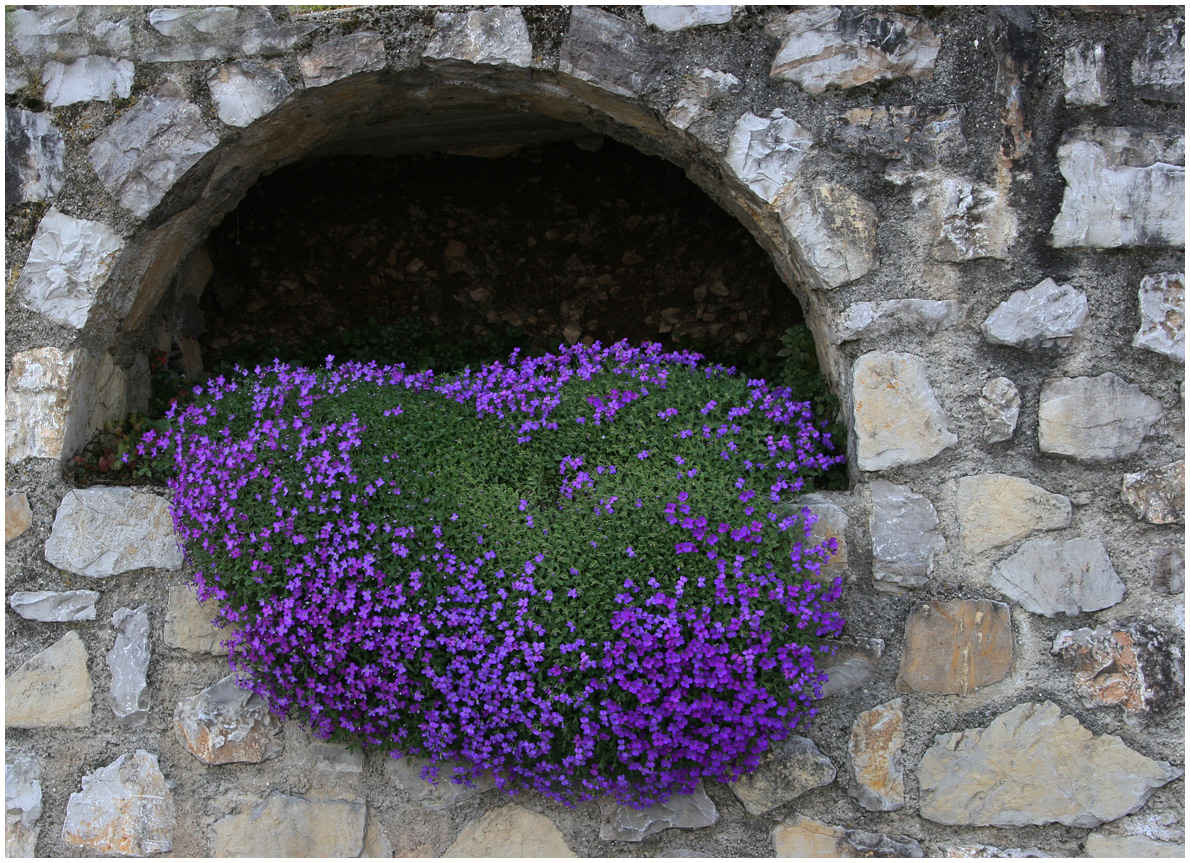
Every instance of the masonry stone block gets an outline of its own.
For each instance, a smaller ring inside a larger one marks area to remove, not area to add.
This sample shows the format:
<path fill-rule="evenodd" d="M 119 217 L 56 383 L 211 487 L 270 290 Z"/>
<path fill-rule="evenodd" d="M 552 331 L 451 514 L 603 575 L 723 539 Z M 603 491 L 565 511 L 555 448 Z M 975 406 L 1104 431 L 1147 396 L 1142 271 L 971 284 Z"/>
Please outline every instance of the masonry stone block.
<path fill-rule="evenodd" d="M 6 107 L 6 135 L 5 158 L 6 164 L 5 195 L 9 204 L 52 200 L 62 187 L 65 173 L 64 161 L 65 147 L 62 137 L 49 112 L 33 112 L 20 108 Z"/>
<path fill-rule="evenodd" d="M 1185 302 L 1184 273 L 1161 273 L 1146 276 L 1142 279 L 1138 294 L 1141 325 L 1132 341 L 1133 346 L 1146 349 L 1165 356 L 1178 363 L 1185 363 Z"/>
<path fill-rule="evenodd" d="M 877 351 L 862 355 L 854 364 L 852 391 L 857 462 L 861 470 L 876 471 L 927 461 L 958 442 L 958 437 L 949 430 L 946 417 L 934 394 L 926 372 L 926 360 L 913 354 Z"/>
<path fill-rule="evenodd" d="M 511 804 L 491 811 L 475 822 L 465 827 L 456 840 L 447 850 L 443 856 L 476 858 L 501 857 L 532 858 L 540 857 L 555 858 L 573 858 L 578 856 L 568 846 L 562 833 L 550 819 L 518 805 Z"/>
<path fill-rule="evenodd" d="M 1112 372 L 1107 372 L 1096 377 L 1050 378 L 1043 383 L 1040 396 L 1038 441 L 1041 451 L 1089 463 L 1117 460 L 1136 453 L 1152 427 L 1163 415 L 1161 404 Z"/>
<path fill-rule="evenodd" d="M 45 550 L 46 560 L 63 570 L 93 578 L 104 578 L 111 575 L 147 567 L 180 569 L 185 559 L 177 539 L 166 499 L 160 496 L 123 487 L 95 487 L 68 491 L 59 507 Z"/>
<path fill-rule="evenodd" d="M 5 726 L 15 728 L 86 728 L 92 723 L 92 687 L 85 647 L 77 632 L 71 631 L 17 668 L 5 681 Z"/>

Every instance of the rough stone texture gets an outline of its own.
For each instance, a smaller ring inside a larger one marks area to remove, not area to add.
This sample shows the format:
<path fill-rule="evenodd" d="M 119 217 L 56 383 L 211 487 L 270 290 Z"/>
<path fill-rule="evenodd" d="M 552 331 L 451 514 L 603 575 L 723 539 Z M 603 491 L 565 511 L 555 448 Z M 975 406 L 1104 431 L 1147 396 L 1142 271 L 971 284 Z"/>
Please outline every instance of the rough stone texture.
<path fill-rule="evenodd" d="M 9 542 L 25 533 L 30 528 L 32 521 L 32 512 L 26 494 L 23 492 L 15 494 L 10 494 L 5 496 L 5 543 Z"/>
<path fill-rule="evenodd" d="M 147 720 L 150 701 L 146 674 L 151 655 L 148 606 L 142 605 L 136 609 L 124 608 L 118 609 L 113 616 L 112 624 L 119 631 L 114 645 L 107 655 L 106 660 L 111 673 L 111 687 L 109 702 L 120 725 L 125 728 L 133 728 L 143 726 Z"/>
<path fill-rule="evenodd" d="M 46 100 L 54 108 L 87 101 L 107 101 L 129 98 L 135 73 L 134 63 L 126 59 L 115 60 L 104 56 L 87 56 L 66 65 L 52 60 L 43 69 Z"/>
<path fill-rule="evenodd" d="M 831 655 L 823 655 L 818 662 L 819 670 L 828 674 L 829 679 L 822 687 L 822 698 L 842 694 L 858 690 L 875 678 L 879 663 L 884 651 L 885 643 L 881 638 L 857 639 L 853 642 L 825 642 L 835 647 L 835 653 Z"/>
<path fill-rule="evenodd" d="M 898 161 L 909 167 L 933 167 L 943 159 L 963 152 L 968 145 L 961 129 L 966 112 L 964 106 L 945 106 L 933 108 L 911 105 L 860 107 L 850 109 L 842 116 L 836 118 L 833 139 L 844 148 L 863 155 Z"/>
<path fill-rule="evenodd" d="M 898 698 L 861 713 L 856 719 L 852 727 L 847 756 L 848 792 L 868 811 L 894 811 L 903 808 L 905 791 L 903 769 L 901 760 L 904 741 L 904 723 L 902 699 Z"/>
<path fill-rule="evenodd" d="M 110 124 L 88 148 L 89 159 L 104 185 L 122 205 L 139 217 L 147 216 L 182 176 L 219 142 L 218 136 L 207 127 L 198 108 L 184 99 L 181 89 L 171 83 L 162 86 L 157 92 L 145 96 Z"/>
<path fill-rule="evenodd" d="M 55 322 L 79 329 L 83 327 L 100 289 L 108 278 L 116 256 L 124 245 L 121 237 L 100 222 L 71 217 L 51 208 L 40 222 L 27 260 L 17 284 L 17 289 L 27 306 Z"/>
<path fill-rule="evenodd" d="M 37 838 L 41 828 L 38 822 L 42 812 L 41 763 L 35 754 L 6 748 L 5 758 L 6 813 L 5 857 L 34 857 Z"/>
<path fill-rule="evenodd" d="M 53 199 L 61 188 L 64 176 L 64 142 L 49 112 L 31 112 L 20 108 L 8 107 L 6 111 L 6 139 L 5 154 L 6 168 L 5 189 L 6 201 L 12 204 L 25 202 L 46 201 Z"/>
<path fill-rule="evenodd" d="M 925 854 L 919 842 L 908 837 L 891 837 L 886 834 L 847 829 L 827 824 L 798 814 L 773 829 L 773 843 L 776 857 L 808 858 L 839 857 L 876 857 L 923 858 Z"/>
<path fill-rule="evenodd" d="M 294 92 L 281 69 L 274 65 L 242 60 L 226 64 L 212 69 L 207 77 L 210 94 L 220 120 L 230 126 L 245 127 L 274 110 Z"/>
<path fill-rule="evenodd" d="M 1185 24 L 1183 18 L 1171 18 L 1159 27 L 1154 27 L 1148 31 L 1142 50 L 1131 62 L 1132 81 L 1137 86 L 1142 97 L 1164 102 L 1181 103 L 1185 98 Z"/>
<path fill-rule="evenodd" d="M 1014 383 L 1006 377 L 996 377 L 988 381 L 983 388 L 979 402 L 981 411 L 985 419 L 984 440 L 989 443 L 993 443 L 1011 440 L 1018 421 L 1021 404 L 1020 395 Z"/>
<path fill-rule="evenodd" d="M 435 15 L 435 26 L 438 30 L 422 55 L 423 62 L 436 67 L 450 67 L 461 63 L 509 69 L 527 69 L 531 66 L 533 50 L 527 26 L 519 8 L 511 7 L 492 7 L 465 13 L 442 12 Z"/>
<path fill-rule="evenodd" d="M 993 566 L 990 584 L 1030 612 L 1052 617 L 1062 612 L 1070 616 L 1111 607 L 1124 599 L 1125 589 L 1101 541 L 1080 537 L 1063 542 L 1041 539 L 1029 540 L 1013 555 Z"/>
<path fill-rule="evenodd" d="M 303 36 L 316 29 L 314 25 L 304 24 L 278 25 L 266 7 L 159 7 L 148 14 L 149 25 L 163 37 L 157 45 L 147 45 L 142 48 L 144 59 L 150 62 L 186 62 L 200 60 L 220 60 L 239 55 L 274 55 L 289 49 Z"/>
<path fill-rule="evenodd" d="M 873 578 L 877 589 L 888 592 L 901 592 L 926 585 L 933 571 L 934 556 L 945 549 L 945 541 L 941 533 L 937 513 L 929 499 L 913 492 L 909 487 L 875 479 L 871 484 L 872 510 L 869 523 L 873 552 Z"/>
<path fill-rule="evenodd" d="M 1087 828 L 1114 820 L 1139 809 L 1155 790 L 1183 774 L 1166 762 L 1152 760 L 1132 750 L 1113 734 L 1095 737 L 1072 716 L 1063 717 L 1057 704 L 1023 703 L 996 718 L 986 729 L 974 729 L 937 736 L 935 745 L 925 752 L 917 772 L 921 790 L 921 815 L 942 824 L 1011 827 L 1051 823 Z"/>
<path fill-rule="evenodd" d="M 1157 546 L 1151 550 L 1150 559 L 1153 569 L 1153 586 L 1160 589 L 1169 596 L 1183 593 L 1185 584 L 1185 556 L 1183 547 Z"/>
<path fill-rule="evenodd" d="M 729 786 L 749 814 L 756 817 L 792 801 L 806 792 L 833 782 L 836 775 L 836 768 L 829 758 L 823 755 L 814 741 L 806 737 L 792 735 L 776 746 L 753 773 L 745 775 Z"/>
<path fill-rule="evenodd" d="M 976 554 L 1023 539 L 1036 531 L 1060 529 L 1070 525 L 1072 510 L 1070 500 L 1063 495 L 1052 493 L 1021 478 L 995 473 L 964 477 L 959 480 L 956 504 L 961 539 L 965 548 Z"/>
<path fill-rule="evenodd" d="M 669 828 L 692 829 L 713 826 L 719 819 L 719 813 L 700 783 L 692 794 L 677 794 L 665 801 L 642 810 L 616 804 L 611 797 L 602 797 L 599 839 L 607 841 L 628 841 L 637 842 Z"/>
<path fill-rule="evenodd" d="M 213 824 L 213 855 L 217 857 L 357 857 L 363 849 L 367 816 L 366 801 L 354 792 L 337 789 L 313 790 L 301 796 L 275 791 L 247 813 L 228 816 Z"/>
<path fill-rule="evenodd" d="M 882 301 L 853 303 L 844 310 L 832 330 L 831 342 L 837 344 L 866 339 L 883 339 L 891 335 L 907 332 L 922 336 L 928 336 L 959 323 L 962 313 L 960 304 L 953 300 L 940 301 L 911 298 Z"/>
<path fill-rule="evenodd" d="M 166 499 L 155 494 L 138 492 L 126 487 L 95 487 L 68 491 L 58 509 L 50 536 L 45 545 L 45 559 L 56 567 L 80 575 L 99 578 L 147 567 L 181 569 L 185 557 L 177 539 Z"/>
<path fill-rule="evenodd" d="M 111 764 L 82 778 L 82 791 L 70 794 L 62 836 L 64 842 L 108 855 L 141 856 L 172 851 L 172 835 L 177 818 L 172 795 L 158 764 L 157 756 L 139 749 L 134 753 L 124 754 Z"/>
<path fill-rule="evenodd" d="M 5 418 L 6 455 L 9 463 L 14 464 L 28 458 L 60 459 L 66 449 L 67 423 L 71 401 L 71 381 L 81 354 L 78 350 L 64 352 L 54 346 L 19 352 L 13 356 L 6 386 Z"/>
<path fill-rule="evenodd" d="M 309 751 L 314 760 L 315 769 L 352 773 L 362 773 L 364 766 L 364 759 L 362 749 L 353 749 L 344 744 L 333 744 L 316 740 L 310 743 Z"/>
<path fill-rule="evenodd" d="M 663 31 L 672 32 L 695 27 L 730 23 L 732 19 L 732 7 L 728 5 L 646 5 L 641 8 L 646 22 L 651 26 Z"/>
<path fill-rule="evenodd" d="M 985 258 L 1006 260 L 1018 228 L 1017 218 L 1008 205 L 1006 197 L 998 190 L 964 177 L 931 174 L 923 177 L 931 208 L 935 232 L 931 255 L 935 260 L 956 263 Z"/>
<path fill-rule="evenodd" d="M 299 65 L 306 88 L 322 87 L 355 74 L 383 70 L 388 62 L 383 39 L 378 33 L 360 32 L 330 40 L 317 46 L 311 52 L 299 58 Z"/>
<path fill-rule="evenodd" d="M 282 723 L 271 713 L 265 700 L 251 691 L 237 687 L 235 674 L 229 675 L 196 695 L 179 702 L 174 713 L 174 727 L 179 739 L 194 756 L 206 764 L 257 763 L 278 756 L 284 743 L 276 738 Z"/>
<path fill-rule="evenodd" d="M 109 353 L 103 353 L 93 379 L 92 391 L 93 395 L 90 429 L 98 429 L 110 422 L 117 425 L 122 422 L 127 413 L 128 394 L 127 373 L 116 364 Z"/>
<path fill-rule="evenodd" d="M 1011 672 L 1015 645 L 1009 608 L 1006 604 L 987 600 L 962 599 L 949 601 L 932 601 L 915 605 L 910 612 L 906 625 L 904 648 L 897 683 L 898 690 L 942 694 L 966 695 L 975 689 L 1003 680 Z"/>
<path fill-rule="evenodd" d="M 100 596 L 100 592 L 87 590 L 75 590 L 63 592 L 42 591 L 28 592 L 16 592 L 10 595 L 9 604 L 22 618 L 43 622 L 62 623 L 96 619 L 96 610 L 95 605 Z"/>
<path fill-rule="evenodd" d="M 1185 461 L 1182 459 L 1160 467 L 1136 473 L 1126 474 L 1122 482 L 1121 500 L 1131 508 L 1139 519 L 1154 524 L 1185 524 Z"/>
<path fill-rule="evenodd" d="M 1065 50 L 1063 70 L 1063 80 L 1065 87 L 1065 100 L 1068 105 L 1098 107 L 1107 106 L 1111 101 L 1109 96 L 1105 49 L 1102 43 L 1092 46 L 1071 46 Z"/>
<path fill-rule="evenodd" d="M 570 23 L 559 54 L 559 71 L 614 94 L 630 98 L 646 94 L 661 82 L 669 55 L 654 42 L 647 30 L 608 12 L 590 6 L 575 6 L 571 8 Z"/>
<path fill-rule="evenodd" d="M 743 84 L 734 74 L 705 68 L 697 75 L 687 81 L 678 100 L 671 108 L 666 116 L 667 122 L 676 128 L 684 130 L 742 90 Z"/>
<path fill-rule="evenodd" d="M 437 811 L 446 810 L 463 801 L 483 793 L 495 787 L 494 779 L 487 772 L 469 785 L 454 782 L 451 770 L 444 766 L 440 770 L 435 784 L 422 777 L 422 770 L 430 763 L 427 759 L 408 757 L 399 759 L 386 759 L 385 764 L 385 775 L 401 790 L 411 795 L 413 799 L 427 809 Z"/>
<path fill-rule="evenodd" d="M 941 46 L 940 40 L 924 22 L 897 13 L 875 12 L 854 8 L 814 7 L 776 19 L 766 26 L 766 32 L 782 40 L 770 72 L 773 78 L 795 82 L 808 92 L 818 95 L 829 87 L 848 88 L 874 81 L 907 76 L 916 79 L 932 77 L 935 61 Z"/>
<path fill-rule="evenodd" d="M 857 464 L 862 471 L 886 470 L 897 466 L 925 462 L 958 442 L 957 436 L 948 430 L 946 417 L 936 399 L 926 373 L 926 360 L 912 354 L 893 352 L 871 352 L 859 357 L 853 368 L 853 401 Z"/>
<path fill-rule="evenodd" d="M 1185 363 L 1185 302 L 1184 273 L 1161 273 L 1146 276 L 1142 279 L 1138 294 L 1141 325 L 1132 341 L 1133 346 L 1147 349 L 1170 358 L 1180 364 Z"/>
<path fill-rule="evenodd" d="M 1101 834 L 1091 834 L 1087 837 L 1084 849 L 1087 857 L 1132 859 L 1141 858 L 1186 858 L 1186 845 L 1155 840 L 1142 836 L 1112 836 Z"/>
<path fill-rule="evenodd" d="M 1124 630 L 1114 630 L 1105 625 L 1071 631 L 1063 630 L 1054 640 L 1052 652 L 1060 655 L 1073 670 L 1080 695 L 1087 707 L 1120 705 L 1129 714 L 1143 713 L 1172 701 L 1183 689 L 1184 670 L 1182 653 L 1175 641 L 1152 627 L 1142 624 L 1134 624 Z"/>
<path fill-rule="evenodd" d="M 814 545 L 829 539 L 836 539 L 837 551 L 821 569 L 821 578 L 832 581 L 837 577 L 845 577 L 849 572 L 848 552 L 846 534 L 849 519 L 845 511 L 819 494 L 809 494 L 797 499 L 797 509 L 808 509 L 816 521 L 812 527 L 808 543 Z"/>
<path fill-rule="evenodd" d="M 1090 317 L 1086 295 L 1069 285 L 1059 285 L 1051 278 L 1047 278 L 1031 289 L 1014 293 L 991 313 L 981 326 L 981 332 L 990 344 L 1013 346 L 1028 351 L 1055 348 L 1068 348 L 1073 339 L 1085 329 Z"/>
<path fill-rule="evenodd" d="M 368 806 L 363 849 L 359 856 L 363 858 L 391 858 L 395 856 L 393 847 L 378 819 L 373 808 Z"/>
<path fill-rule="evenodd" d="M 838 287 L 861 278 L 877 267 L 877 210 L 872 204 L 842 186 L 816 182 L 813 186 L 795 188 L 781 199 L 779 213 L 782 224 L 792 243 L 806 263 L 817 287 L 829 289 Z"/>
<path fill-rule="evenodd" d="M 456 840 L 442 856 L 471 858 L 502 857 L 535 858 L 541 857 L 573 858 L 578 856 L 568 846 L 561 832 L 550 819 L 518 805 L 512 804 L 490 811 L 480 819 L 464 828 Z"/>
<path fill-rule="evenodd" d="M 942 845 L 936 846 L 936 852 L 933 856 L 951 859 L 966 859 L 970 858 L 989 859 L 1051 858 L 1061 856 L 1043 851 L 1037 848 L 1016 848 L 1002 849 L 995 846 L 974 843 L 959 845 Z"/>
<path fill-rule="evenodd" d="M 66 53 L 69 57 L 72 51 L 85 50 L 85 39 L 81 36 L 78 20 L 79 8 L 68 6 L 48 6 L 32 9 L 16 9 L 6 13 L 6 32 L 12 38 L 19 53 L 30 59 L 36 59 L 48 53 Z"/>
<path fill-rule="evenodd" d="M 1086 462 L 1102 462 L 1124 458 L 1136 452 L 1151 428 L 1164 415 L 1160 403 L 1142 392 L 1140 387 L 1126 382 L 1111 371 L 1097 377 L 1050 378 L 1043 383 L 1040 396 L 1038 437 L 1040 450 Z"/>
<path fill-rule="evenodd" d="M 229 651 L 224 642 L 240 627 L 236 624 L 230 624 L 217 629 L 212 621 L 217 617 L 219 605 L 213 599 L 201 604 L 197 601 L 193 587 L 183 585 L 169 587 L 163 637 L 165 644 L 170 647 L 186 650 L 193 653 L 207 653 L 218 656 L 227 656 Z"/>
<path fill-rule="evenodd" d="M 1055 247 L 1116 248 L 1126 246 L 1185 246 L 1185 213 L 1184 138 L 1168 137 L 1137 129 L 1105 127 L 1066 132 L 1058 151 L 1059 167 L 1067 185 L 1060 212 L 1053 225 L 1050 242 Z"/>
<path fill-rule="evenodd" d="M 27 660 L 5 682 L 5 726 L 13 728 L 41 728 L 50 727 L 85 728 L 91 724 L 92 712 L 91 702 L 92 688 L 87 662 L 87 652 L 78 633 L 71 631 L 49 647 Z"/>
<path fill-rule="evenodd" d="M 783 111 L 776 108 L 767 119 L 751 113 L 743 114 L 735 125 L 730 138 L 724 161 L 727 168 L 738 181 L 765 203 L 772 203 L 786 185 L 793 180 L 813 145 L 813 138 L 809 132 L 794 120 L 785 116 Z"/>

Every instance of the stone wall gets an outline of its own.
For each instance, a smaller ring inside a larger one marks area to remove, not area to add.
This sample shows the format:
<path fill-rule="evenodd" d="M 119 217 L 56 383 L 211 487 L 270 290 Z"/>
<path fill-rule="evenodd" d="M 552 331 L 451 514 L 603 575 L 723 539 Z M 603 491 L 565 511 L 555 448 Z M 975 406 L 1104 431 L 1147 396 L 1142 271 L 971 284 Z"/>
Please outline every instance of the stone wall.
<path fill-rule="evenodd" d="M 646 7 L 359 8 L 295 15 L 280 7 L 39 7 L 6 12 L 6 848 L 9 854 L 329 855 L 776 856 L 1184 856 L 1184 17 L 1179 7 L 908 8 Z M 105 421 L 146 403 L 149 349 L 171 346 L 174 303 L 204 287 L 193 251 L 262 174 L 310 154 L 486 147 L 606 134 L 673 162 L 755 234 L 805 309 L 824 369 L 845 406 L 852 488 L 808 500 L 823 531 L 841 537 L 847 626 L 815 724 L 776 751 L 755 776 L 638 813 L 597 801 L 569 810 L 539 797 L 422 783 L 415 767 L 321 742 L 229 684 L 218 636 L 193 598 L 161 493 L 67 487 L 60 466 Z"/>

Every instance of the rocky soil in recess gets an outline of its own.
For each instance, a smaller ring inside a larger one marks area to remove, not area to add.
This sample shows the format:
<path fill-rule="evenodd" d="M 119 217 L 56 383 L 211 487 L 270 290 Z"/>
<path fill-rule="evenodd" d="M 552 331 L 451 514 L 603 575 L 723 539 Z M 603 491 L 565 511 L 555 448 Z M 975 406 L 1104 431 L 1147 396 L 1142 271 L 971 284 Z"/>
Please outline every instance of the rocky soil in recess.
<path fill-rule="evenodd" d="M 436 154 L 396 158 L 342 157 L 294 163 L 262 179 L 210 237 L 215 276 L 203 299 L 203 355 L 208 370 L 224 359 L 257 360 L 334 339 L 335 334 L 416 321 L 425 330 L 438 329 L 447 342 L 516 344 L 539 351 L 575 341 L 658 340 L 670 346 L 695 347 L 719 359 L 732 360 L 740 350 L 767 356 L 780 349 L 780 333 L 803 320 L 800 307 L 752 236 L 672 165 L 607 139 L 594 153 L 569 143 L 523 148 L 497 158 Z"/>

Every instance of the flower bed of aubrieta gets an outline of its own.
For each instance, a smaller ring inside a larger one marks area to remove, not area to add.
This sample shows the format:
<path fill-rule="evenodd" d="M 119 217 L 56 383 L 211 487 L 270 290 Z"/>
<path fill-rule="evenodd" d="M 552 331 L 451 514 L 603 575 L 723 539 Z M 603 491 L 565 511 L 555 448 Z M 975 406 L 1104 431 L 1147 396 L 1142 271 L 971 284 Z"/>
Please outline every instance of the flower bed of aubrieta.
<path fill-rule="evenodd" d="M 843 621 L 830 607 L 842 588 L 818 575 L 834 544 L 810 541 L 811 516 L 796 505 L 797 495 L 836 462 L 828 435 L 790 391 L 707 364 L 695 353 L 595 343 L 442 376 L 376 364 L 342 363 L 311 370 L 277 363 L 209 381 L 192 405 L 176 407 L 169 432 L 152 432 L 142 446 L 150 456 L 174 460 L 174 518 L 195 569 L 199 599 L 217 598 L 230 631 L 231 665 L 282 715 L 308 721 L 319 735 L 429 760 L 426 778 L 468 783 L 486 771 L 509 794 L 530 788 L 569 805 L 609 792 L 623 803 L 644 807 L 705 780 L 730 781 L 756 767 L 763 752 L 807 723 L 824 677 L 815 667 L 826 637 L 840 632 Z"/>

